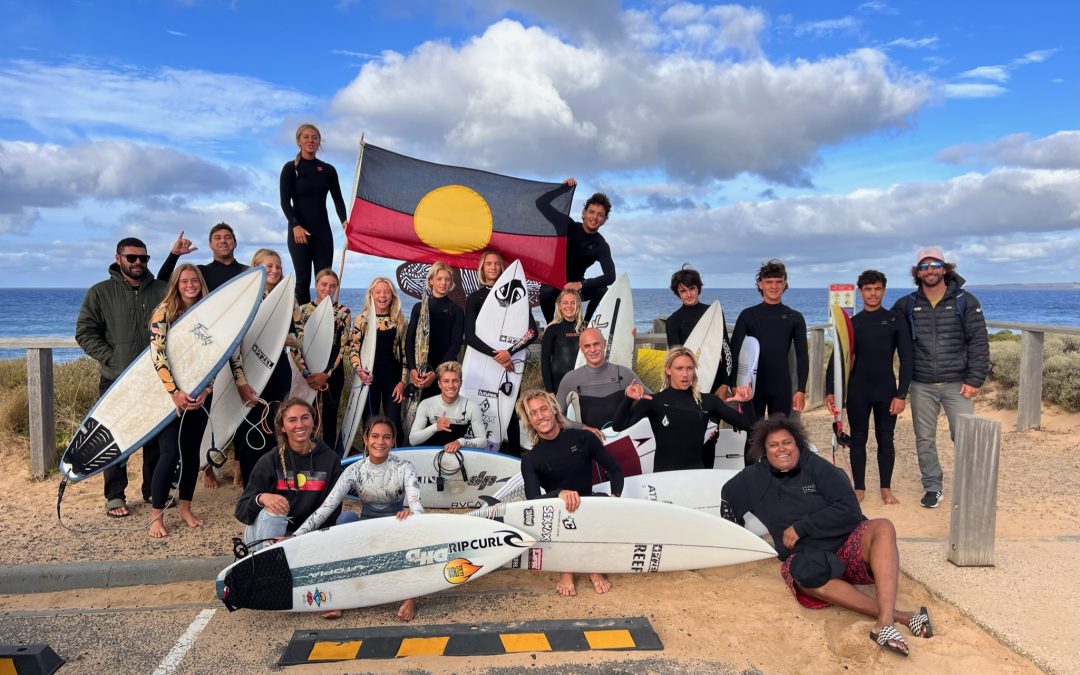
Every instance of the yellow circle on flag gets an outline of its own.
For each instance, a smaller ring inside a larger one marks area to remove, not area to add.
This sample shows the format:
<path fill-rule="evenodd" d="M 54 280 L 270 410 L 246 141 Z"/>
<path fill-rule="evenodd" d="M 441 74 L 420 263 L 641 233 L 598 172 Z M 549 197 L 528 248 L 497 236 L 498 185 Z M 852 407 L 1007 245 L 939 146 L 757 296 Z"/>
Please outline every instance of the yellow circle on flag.
<path fill-rule="evenodd" d="M 431 247 L 450 254 L 466 253 L 483 249 L 491 239 L 493 224 L 490 207 L 480 194 L 468 187 L 460 185 L 446 185 L 428 192 L 419 202 L 414 212 L 414 230 L 421 241 Z"/>
<path fill-rule="evenodd" d="M 304 474 L 300 473 L 297 476 L 297 487 L 302 488 L 307 481 L 307 477 Z"/>

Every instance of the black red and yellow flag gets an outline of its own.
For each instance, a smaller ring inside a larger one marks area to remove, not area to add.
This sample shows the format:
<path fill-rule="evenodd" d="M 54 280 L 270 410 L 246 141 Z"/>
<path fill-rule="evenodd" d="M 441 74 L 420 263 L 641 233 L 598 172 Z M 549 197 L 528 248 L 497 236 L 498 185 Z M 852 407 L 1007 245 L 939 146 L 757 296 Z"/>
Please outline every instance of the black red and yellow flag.
<path fill-rule="evenodd" d="M 440 260 L 458 268 L 476 268 L 480 251 L 486 247 L 497 249 L 509 263 L 520 259 L 529 279 L 561 287 L 565 284 L 566 234 L 574 188 L 558 183 L 546 183 L 509 177 L 480 170 L 429 163 L 367 144 L 363 145 L 361 169 L 347 230 L 349 250 L 403 261 L 432 263 Z"/>

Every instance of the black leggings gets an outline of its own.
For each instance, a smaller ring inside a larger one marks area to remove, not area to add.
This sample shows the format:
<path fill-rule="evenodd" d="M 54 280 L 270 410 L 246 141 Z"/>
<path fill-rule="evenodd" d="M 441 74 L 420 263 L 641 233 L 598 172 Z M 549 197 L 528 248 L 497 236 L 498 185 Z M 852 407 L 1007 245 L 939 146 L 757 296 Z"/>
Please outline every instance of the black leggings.
<path fill-rule="evenodd" d="M 407 430 L 402 429 L 402 404 L 393 400 L 393 391 L 400 380 L 389 377 L 380 377 L 379 373 L 375 373 L 364 412 L 362 428 L 357 433 L 361 435 L 368 419 L 379 412 L 381 404 L 382 414 L 388 417 L 394 422 L 398 447 L 408 447 Z M 400 374 L 400 366 L 397 370 Z"/>
<path fill-rule="evenodd" d="M 866 447 L 869 435 L 869 418 L 873 413 L 877 451 L 877 459 L 880 478 L 880 488 L 890 488 L 895 456 L 894 443 L 895 416 L 889 413 L 891 398 L 874 402 L 862 398 L 849 397 L 847 403 L 848 418 L 851 432 L 850 453 L 854 489 L 865 490 Z"/>
<path fill-rule="evenodd" d="M 171 421 L 157 436 L 160 453 L 159 460 L 154 471 L 151 490 L 152 508 L 163 509 L 167 501 L 176 472 L 179 467 L 178 498 L 183 501 L 190 501 L 194 493 L 201 461 L 199 454 L 203 435 L 207 424 L 211 401 L 211 397 L 208 396 L 201 409 L 187 411 L 181 416 L 173 416 Z"/>
<path fill-rule="evenodd" d="M 322 426 L 322 438 L 329 447 L 334 448 L 337 439 L 338 423 L 338 414 L 341 396 L 344 385 L 344 366 L 342 362 L 331 373 L 327 381 L 327 389 L 318 393 L 320 419 Z"/>
<path fill-rule="evenodd" d="M 283 349 L 267 384 L 260 395 L 269 405 L 265 422 L 267 428 L 271 429 L 270 433 L 265 432 L 260 424 L 265 408 L 260 404 L 256 404 L 248 413 L 237 429 L 232 440 L 235 458 L 239 465 L 243 484 L 247 485 L 251 472 L 259 458 L 266 452 L 272 450 L 277 446 L 272 430 L 275 415 L 280 402 L 290 395 L 292 376 L 287 353 Z"/>
<path fill-rule="evenodd" d="M 312 232 L 307 236 L 307 244 L 299 244 L 294 241 L 293 228 L 288 227 L 288 247 L 295 275 L 295 294 L 299 304 L 304 305 L 311 302 L 310 288 L 313 274 L 332 266 L 333 258 L 333 236 L 328 227 L 325 232 Z"/>

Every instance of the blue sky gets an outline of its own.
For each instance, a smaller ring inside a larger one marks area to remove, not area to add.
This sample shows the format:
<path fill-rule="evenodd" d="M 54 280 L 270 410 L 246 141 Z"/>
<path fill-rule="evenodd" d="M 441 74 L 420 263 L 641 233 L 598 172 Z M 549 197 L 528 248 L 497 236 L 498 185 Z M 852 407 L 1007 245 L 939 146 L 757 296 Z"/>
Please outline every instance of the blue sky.
<path fill-rule="evenodd" d="M 639 287 L 660 287 L 683 261 L 698 267 L 710 287 L 747 286 L 762 259 L 784 258 L 795 287 L 846 281 L 871 266 L 902 280 L 917 247 L 940 244 L 971 283 L 1077 281 L 1080 252 L 1080 158 L 1077 2 L 764 2 L 754 5 L 665 2 L 505 0 L 285 3 L 248 0 L 163 2 L 52 1 L 29 3 L 0 0 L 6 19 L 0 30 L 0 259 L 7 287 L 83 286 L 101 278 L 119 237 L 140 235 L 160 261 L 179 230 L 201 243 L 210 225 L 223 219 L 237 227 L 243 260 L 259 245 L 286 250 L 276 182 L 281 165 L 296 152 L 291 137 L 298 121 L 314 121 L 324 130 L 323 158 L 337 166 L 345 193 L 351 190 L 358 138 L 421 158 L 541 179 L 578 178 L 575 212 L 594 190 L 606 190 L 616 206 L 604 230 L 618 266 Z M 358 288 L 398 263 L 349 253 L 344 285 Z M 193 258 L 208 260 L 205 245 Z"/>

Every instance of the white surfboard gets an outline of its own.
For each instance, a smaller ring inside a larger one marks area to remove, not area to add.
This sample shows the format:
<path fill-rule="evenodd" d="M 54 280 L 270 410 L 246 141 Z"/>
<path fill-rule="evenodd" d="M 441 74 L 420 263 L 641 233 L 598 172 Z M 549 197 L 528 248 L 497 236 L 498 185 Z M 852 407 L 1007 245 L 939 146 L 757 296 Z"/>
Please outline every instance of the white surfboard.
<path fill-rule="evenodd" d="M 520 476 L 520 459 L 510 455 L 462 447 L 457 453 L 444 453 L 441 446 L 427 447 L 397 448 L 392 450 L 395 455 L 412 463 L 419 480 L 421 502 L 425 508 L 478 508 L 485 504 L 481 497 L 493 496 L 499 489 L 515 476 Z M 343 467 L 361 459 L 363 455 L 355 455 L 342 461 Z M 440 466 L 442 471 L 442 490 L 439 489 Z M 460 469 L 463 465 L 464 475 Z"/>
<path fill-rule="evenodd" d="M 648 418 L 644 418 L 621 432 L 614 432 L 609 426 L 602 430 L 607 438 L 604 446 L 615 458 L 623 469 L 625 477 L 646 473 L 652 473 L 656 447 L 655 436 Z M 519 472 L 492 495 L 493 499 L 504 502 L 521 501 L 526 498 L 523 478 Z M 594 465 L 594 481 L 599 480 L 597 469 Z"/>
<path fill-rule="evenodd" d="M 721 518 L 721 492 L 725 483 L 736 475 L 739 471 L 725 470 L 693 469 L 654 473 L 625 478 L 621 498 L 654 501 L 678 505 Z M 759 536 L 767 535 L 768 531 L 752 513 L 744 517 L 746 529 Z M 610 483 L 606 482 L 594 486 L 594 491 L 610 493 Z"/>
<path fill-rule="evenodd" d="M 462 381 L 461 394 L 476 404 L 480 411 L 487 433 L 489 448 L 498 449 L 504 439 L 516 400 L 524 368 L 513 368 L 508 371 L 491 357 L 467 346 L 462 365 Z M 475 329 L 476 336 L 494 350 L 509 350 L 529 339 L 529 298 L 523 269 L 519 261 L 515 261 L 504 270 L 486 297 L 478 314 Z"/>
<path fill-rule="evenodd" d="M 245 379 L 257 394 L 261 394 L 280 358 L 293 318 L 295 278 L 290 274 L 281 280 L 262 301 L 257 312 L 240 345 Z M 203 469 L 206 465 L 206 452 L 212 446 L 220 449 L 227 446 L 249 409 L 243 404 L 234 380 L 230 366 L 227 362 L 219 371 L 215 379 L 209 422 L 206 426 L 201 444 L 200 457 Z"/>
<path fill-rule="evenodd" d="M 715 449 L 713 470 L 730 470 L 737 471 L 745 467 L 744 450 L 748 434 L 729 428 L 717 429 L 717 441 Z"/>
<path fill-rule="evenodd" d="M 480 515 L 520 529 L 537 543 L 509 563 L 509 567 L 558 572 L 634 573 L 686 570 L 743 563 L 774 557 L 777 553 L 764 540 L 738 525 L 705 513 L 666 503 L 608 497 L 585 497 L 576 511 L 569 514 L 562 499 L 555 498 L 501 504 L 481 509 Z"/>
<path fill-rule="evenodd" d="M 361 423 L 371 388 L 364 383 L 356 373 L 352 372 L 349 377 L 347 389 L 349 396 L 339 430 L 337 449 L 338 454 L 344 457 L 351 453 L 354 439 Z M 369 299 L 366 311 L 366 327 L 364 337 L 361 343 L 360 360 L 363 367 L 369 371 L 373 367 L 377 338 L 377 319 L 376 312 Z"/>
<path fill-rule="evenodd" d="M 216 580 L 216 594 L 231 611 L 242 608 L 299 612 L 338 610 L 377 605 L 430 594 L 455 587 L 493 571 L 531 545 L 533 538 L 502 523 L 449 514 L 419 514 L 402 521 L 389 517 L 349 523 L 295 537 L 238 560 L 220 572 Z"/>
<path fill-rule="evenodd" d="M 750 386 L 756 393 L 756 381 L 760 351 L 760 344 L 754 336 L 746 336 L 741 345 L 738 360 L 736 386 Z"/>
<path fill-rule="evenodd" d="M 721 304 L 717 299 L 709 308 L 697 323 L 683 346 L 694 352 L 699 386 L 701 392 L 711 392 L 715 390 L 714 382 L 715 376 L 726 351 L 730 364 L 730 350 L 725 339 L 725 319 Z"/>
<path fill-rule="evenodd" d="M 632 295 L 628 275 L 624 272 L 608 289 L 591 319 L 589 326 L 599 329 L 607 343 L 607 360 L 632 369 L 634 352 L 634 337 L 632 333 L 634 326 L 634 316 Z M 574 368 L 579 368 L 586 364 L 584 355 L 580 351 Z"/>
<path fill-rule="evenodd" d="M 317 306 L 305 323 L 302 352 L 307 369 L 311 372 L 325 371 L 329 363 L 329 359 L 333 349 L 334 333 L 334 310 L 332 298 L 327 295 Z M 302 397 L 310 403 L 315 400 L 316 392 L 308 385 L 301 372 L 296 369 L 294 362 L 290 359 L 293 375 L 290 395 Z"/>
<path fill-rule="evenodd" d="M 156 372 L 148 348 L 128 366 L 90 410 L 60 459 L 60 471 L 72 482 L 80 481 L 122 461 L 165 427 L 175 414 L 175 406 Z M 191 394 L 201 393 L 228 359 L 253 320 L 262 298 L 265 268 L 257 267 L 244 272 L 217 289 L 188 310 L 170 327 L 166 351 L 174 379 L 179 388 Z"/>

